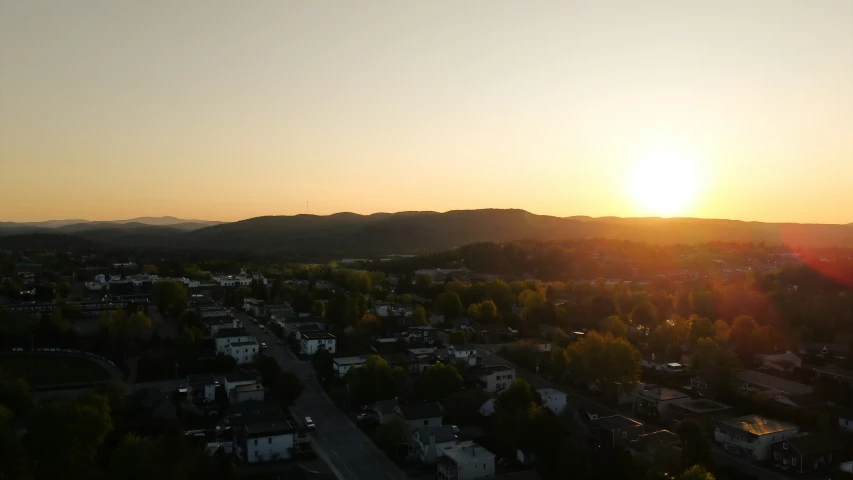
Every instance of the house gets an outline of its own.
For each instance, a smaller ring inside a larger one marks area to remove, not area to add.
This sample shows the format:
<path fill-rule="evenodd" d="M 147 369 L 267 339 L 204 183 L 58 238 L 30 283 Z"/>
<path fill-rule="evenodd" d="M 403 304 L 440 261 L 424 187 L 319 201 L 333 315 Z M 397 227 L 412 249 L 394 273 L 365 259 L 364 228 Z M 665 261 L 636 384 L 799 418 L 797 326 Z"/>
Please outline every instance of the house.
<path fill-rule="evenodd" d="M 365 364 L 369 356 L 365 355 L 360 356 L 342 357 L 333 359 L 333 364 L 335 372 L 338 378 L 343 378 L 351 368 L 356 368 Z"/>
<path fill-rule="evenodd" d="M 714 438 L 717 443 L 727 447 L 739 449 L 751 455 L 754 459 L 759 461 L 767 459 L 770 453 L 770 445 L 776 442 L 790 438 L 798 435 L 798 427 L 793 424 L 756 415 L 748 415 L 740 417 L 718 421 L 714 431 Z"/>
<path fill-rule="evenodd" d="M 438 331 L 434 326 L 410 326 L 407 331 L 407 339 L 410 344 L 421 345 L 432 345 L 437 341 Z"/>
<path fill-rule="evenodd" d="M 681 465 L 681 453 L 683 446 L 681 439 L 678 435 L 668 430 L 658 430 L 658 431 L 641 435 L 635 440 L 629 442 L 628 449 L 635 460 L 640 460 L 647 465 L 652 466 L 663 471 L 676 471 Z"/>
<path fill-rule="evenodd" d="M 282 318 L 287 318 L 292 316 L 295 314 L 294 310 L 290 304 L 286 302 L 278 304 L 273 304 L 265 303 L 263 307 L 263 316 L 275 317 Z"/>
<path fill-rule="evenodd" d="M 378 356 L 386 361 L 391 368 L 399 367 L 405 370 L 410 371 L 414 369 L 416 365 L 416 361 L 414 360 L 408 355 L 400 353 L 384 353 Z"/>
<path fill-rule="evenodd" d="M 216 354 L 225 354 L 227 346 L 232 343 L 255 341 L 255 338 L 251 335 L 243 328 L 225 328 L 218 331 L 214 338 Z"/>
<path fill-rule="evenodd" d="M 641 389 L 637 390 L 634 394 L 633 410 L 639 414 L 656 419 L 663 418 L 668 418 L 669 412 L 668 406 L 673 402 L 689 398 L 689 395 L 679 391 L 667 388 L 655 387 L 656 388 Z"/>
<path fill-rule="evenodd" d="M 244 424 L 244 442 L 243 456 L 248 463 L 254 463 L 265 462 L 283 459 L 289 459 L 294 456 L 295 430 L 288 421 L 277 419 L 278 420 L 260 421 Z"/>
<path fill-rule="evenodd" d="M 177 410 L 175 404 L 172 400 L 172 391 L 163 391 L 153 388 L 148 388 L 141 391 L 136 394 L 140 407 L 144 410 L 149 413 L 151 418 L 175 419 L 177 415 Z"/>
<path fill-rule="evenodd" d="M 849 384 L 853 384 L 853 371 L 837 367 L 834 365 L 827 365 L 820 367 L 814 367 L 814 372 L 819 376 L 841 382 L 845 382 Z"/>
<path fill-rule="evenodd" d="M 187 375 L 186 382 L 187 395 L 195 401 L 199 403 L 206 403 L 213 402 L 215 398 L 216 387 L 219 385 L 212 374 L 198 374 L 194 375 Z"/>
<path fill-rule="evenodd" d="M 813 394 L 802 394 L 800 395 L 782 395 L 774 397 L 773 401 L 776 403 L 792 409 L 807 412 L 812 412 L 816 413 L 825 406 L 825 402 L 815 395 Z"/>
<path fill-rule="evenodd" d="M 231 317 L 229 311 L 223 307 L 214 305 L 202 304 L 196 307 L 196 312 L 202 320 L 206 318 L 214 318 L 221 317 L 219 318 Z M 204 298 L 202 295 L 197 296 Z"/>
<path fill-rule="evenodd" d="M 253 340 L 248 341 L 235 342 L 225 346 L 225 354 L 235 359 L 237 365 L 241 365 L 253 362 L 259 351 L 259 344 Z"/>
<path fill-rule="evenodd" d="M 477 373 L 477 377 L 479 382 L 487 393 L 499 393 L 506 389 L 514 383 L 517 377 L 515 369 L 511 367 L 498 365 L 492 366 L 484 366 L 480 367 Z"/>
<path fill-rule="evenodd" d="M 307 332 L 312 331 L 314 332 L 327 330 L 325 320 L 320 317 L 312 316 L 306 316 L 293 319 L 288 317 L 277 318 L 278 323 L 282 326 L 284 332 L 284 336 L 289 338 L 295 336 L 297 332 Z"/>
<path fill-rule="evenodd" d="M 809 355 L 839 359 L 844 359 L 847 357 L 849 350 L 849 346 L 842 344 L 827 344 L 810 342 L 806 342 L 800 346 L 799 353 L 805 355 Z"/>
<path fill-rule="evenodd" d="M 490 324 L 474 329 L 474 332 L 483 343 L 496 343 L 514 341 L 518 336 L 519 331 L 497 324 Z"/>
<path fill-rule="evenodd" d="M 374 312 L 379 318 L 384 318 L 392 316 L 405 318 L 413 316 L 413 309 L 404 305 L 394 304 L 387 304 L 383 303 L 375 305 Z"/>
<path fill-rule="evenodd" d="M 427 427 L 419 427 L 412 433 L 410 447 L 410 456 L 416 460 L 423 464 L 432 464 L 436 463 L 438 457 L 443 451 L 451 448 L 457 444 L 457 438 L 452 427 L 448 426 Z"/>
<path fill-rule="evenodd" d="M 443 325 L 445 321 L 445 316 L 441 314 L 432 314 L 428 319 L 428 323 L 432 326 L 434 326 Z"/>
<path fill-rule="evenodd" d="M 437 460 L 437 480 L 470 480 L 493 477 L 495 476 L 495 455 L 486 449 L 476 444 L 466 442 L 445 450 Z"/>
<path fill-rule="evenodd" d="M 564 411 L 567 405 L 567 393 L 551 388 L 543 388 L 537 390 L 542 400 L 542 406 L 551 410 L 558 415 Z"/>
<path fill-rule="evenodd" d="M 258 400 L 263 401 L 265 396 L 265 392 L 264 388 L 260 383 L 249 385 L 243 385 L 235 387 L 232 393 L 231 399 L 232 403 L 240 403 L 251 400 Z"/>
<path fill-rule="evenodd" d="M 741 370 L 735 374 L 736 390 L 742 394 L 756 394 L 760 396 L 770 398 L 784 394 L 798 395 L 812 393 L 813 391 L 812 387 L 804 384 L 754 371 L 746 370 Z"/>
<path fill-rule="evenodd" d="M 257 372 L 240 369 L 229 373 L 225 377 L 224 385 L 227 396 L 231 397 L 233 391 L 237 386 L 255 385 L 260 383 L 260 376 Z"/>
<path fill-rule="evenodd" d="M 449 362 L 455 365 L 462 363 L 469 367 L 473 367 L 477 365 L 479 361 L 477 350 L 474 346 L 468 345 L 455 345 L 447 348 L 447 357 Z"/>
<path fill-rule="evenodd" d="M 437 362 L 437 349 L 430 347 L 426 348 L 412 348 L 407 350 L 408 355 L 414 364 L 413 367 L 418 373 L 422 373 Z"/>
<path fill-rule="evenodd" d="M 204 326 L 205 333 L 209 337 L 207 338 L 214 337 L 222 330 L 240 328 L 239 320 L 228 315 L 223 316 L 214 316 L 202 317 L 201 321 Z"/>
<path fill-rule="evenodd" d="M 375 414 L 379 424 L 385 424 L 397 417 L 396 410 L 399 405 L 398 399 L 395 399 L 380 401 L 374 404 L 371 409 Z"/>
<path fill-rule="evenodd" d="M 249 286 L 253 283 L 253 278 L 245 276 L 245 274 L 241 274 L 239 275 L 221 275 L 213 276 L 212 280 L 221 287 L 232 287 Z"/>
<path fill-rule="evenodd" d="M 841 448 L 841 444 L 835 437 L 824 434 L 807 434 L 802 436 L 790 438 L 773 443 L 770 448 L 774 465 L 785 470 L 791 469 L 798 473 L 807 473 L 824 467 L 833 466 L 839 463 Z"/>
<path fill-rule="evenodd" d="M 253 298 L 245 298 L 242 307 L 245 312 L 255 317 L 261 317 L 263 313 L 264 301 Z"/>
<path fill-rule="evenodd" d="M 407 421 L 410 435 L 418 428 L 427 427 L 436 427 L 442 425 L 443 413 L 443 409 L 438 402 L 427 402 L 427 403 L 403 405 L 398 405 L 395 409 L 395 414 Z"/>
<path fill-rule="evenodd" d="M 632 419 L 619 415 L 615 415 L 594 420 L 591 425 L 591 432 L 598 446 L 605 448 L 627 447 L 631 441 L 637 440 L 643 433 L 643 424 Z"/>
<path fill-rule="evenodd" d="M 754 362 L 764 368 L 789 372 L 796 368 L 802 368 L 802 361 L 800 357 L 788 350 L 786 353 L 776 354 L 756 354 L 754 357 Z"/>
<path fill-rule="evenodd" d="M 730 416 L 733 410 L 731 406 L 727 405 L 705 398 L 691 399 L 693 398 L 686 398 L 668 402 L 668 407 L 669 411 L 665 416 L 678 423 L 688 420 L 692 420 L 698 423 L 707 431 L 712 431 L 716 422 Z"/>
<path fill-rule="evenodd" d="M 336 337 L 330 333 L 324 332 L 300 332 L 295 335 L 299 344 L 299 350 L 301 355 L 313 355 L 320 350 L 324 350 L 332 354 L 336 353 Z"/>

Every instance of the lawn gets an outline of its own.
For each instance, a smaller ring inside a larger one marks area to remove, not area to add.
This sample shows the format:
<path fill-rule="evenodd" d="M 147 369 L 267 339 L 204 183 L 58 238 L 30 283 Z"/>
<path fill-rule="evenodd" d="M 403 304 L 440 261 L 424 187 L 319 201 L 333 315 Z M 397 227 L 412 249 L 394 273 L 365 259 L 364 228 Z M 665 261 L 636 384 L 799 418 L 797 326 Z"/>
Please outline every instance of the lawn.
<path fill-rule="evenodd" d="M 110 379 L 109 373 L 100 365 L 86 358 L 66 355 L 38 354 L 33 355 L 17 353 L 0 355 L 0 370 L 6 374 L 23 378 L 32 386 L 38 386 L 106 381 Z"/>

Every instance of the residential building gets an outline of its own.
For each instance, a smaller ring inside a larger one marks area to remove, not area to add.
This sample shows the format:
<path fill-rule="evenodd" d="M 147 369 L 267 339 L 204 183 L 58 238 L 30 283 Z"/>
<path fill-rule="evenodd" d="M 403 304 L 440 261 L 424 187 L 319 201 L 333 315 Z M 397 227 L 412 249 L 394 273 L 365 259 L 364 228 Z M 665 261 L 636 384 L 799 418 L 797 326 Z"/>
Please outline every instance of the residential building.
<path fill-rule="evenodd" d="M 218 383 L 215 379 L 212 374 L 198 374 L 194 375 L 188 375 L 186 379 L 186 387 L 188 396 L 198 403 L 207 403 L 215 401 L 215 393 Z"/>
<path fill-rule="evenodd" d="M 845 359 L 849 352 L 849 346 L 842 344 L 829 344 L 810 342 L 801 343 L 799 354 L 809 355 L 839 359 Z"/>
<path fill-rule="evenodd" d="M 336 337 L 330 333 L 324 332 L 297 332 L 296 336 L 299 346 L 300 355 L 313 355 L 323 349 L 333 355 L 336 351 Z"/>
<path fill-rule="evenodd" d="M 273 420 L 249 423 L 244 426 L 245 432 L 245 458 L 248 463 L 258 463 L 292 458 L 294 454 L 295 436 L 295 429 L 286 420 Z"/>
<path fill-rule="evenodd" d="M 422 374 L 428 368 L 436 364 L 437 360 L 437 349 L 430 347 L 423 347 L 421 348 L 412 348 L 407 350 L 409 356 L 414 363 L 414 370 Z"/>
<path fill-rule="evenodd" d="M 786 470 L 791 469 L 798 473 L 806 473 L 823 468 L 839 464 L 841 449 L 841 444 L 835 437 L 824 434 L 807 434 L 799 437 L 789 438 L 772 444 L 770 448 L 774 465 Z"/>
<path fill-rule="evenodd" d="M 407 335 L 408 333 L 407 339 L 410 344 L 419 345 L 432 345 L 437 341 L 438 330 L 432 326 L 413 326 L 408 328 Z"/>
<path fill-rule="evenodd" d="M 495 398 L 489 398 L 483 403 L 479 409 L 479 413 L 484 416 L 488 417 L 494 415 L 496 411 L 497 406 L 497 402 Z"/>
<path fill-rule="evenodd" d="M 578 415 L 582 421 L 587 424 L 591 424 L 597 420 L 607 417 L 612 416 L 613 412 L 608 409 L 600 407 L 594 404 L 589 404 L 584 407 L 578 409 Z"/>
<path fill-rule="evenodd" d="M 754 357 L 754 361 L 762 367 L 779 371 L 784 371 L 789 372 L 796 368 L 802 368 L 802 361 L 800 357 L 788 350 L 786 353 L 776 354 L 756 354 Z"/>
<path fill-rule="evenodd" d="M 388 363 L 391 368 L 398 367 L 408 371 L 414 370 L 416 366 L 416 361 L 409 356 L 405 354 L 399 353 L 384 353 L 378 356 Z"/>
<path fill-rule="evenodd" d="M 237 366 L 254 362 L 255 358 L 260 351 L 259 344 L 253 340 L 250 341 L 236 342 L 229 344 L 225 347 L 225 354 L 235 359 Z"/>
<path fill-rule="evenodd" d="M 474 367 L 479 363 L 479 359 L 476 347 L 469 345 L 456 345 L 447 348 L 447 357 L 449 362 L 455 365 L 462 363 L 469 367 Z"/>
<path fill-rule="evenodd" d="M 813 391 L 812 387 L 804 384 L 754 371 L 746 370 L 741 370 L 735 374 L 736 387 L 736 391 L 742 394 L 755 394 L 762 397 L 771 398 L 776 396 L 785 394 L 798 395 L 812 393 Z"/>
<path fill-rule="evenodd" d="M 800 395 L 781 395 L 773 398 L 774 402 L 788 408 L 802 412 L 818 413 L 826 404 L 826 403 L 814 394 L 804 394 Z"/>
<path fill-rule="evenodd" d="M 798 435 L 799 431 L 798 427 L 793 424 L 756 415 L 747 415 L 717 422 L 714 433 L 714 438 L 716 442 L 724 446 L 737 448 L 749 454 L 756 460 L 760 461 L 768 458 L 770 451 L 770 445 L 776 442 L 790 438 Z"/>
<path fill-rule="evenodd" d="M 733 411 L 733 407 L 705 398 L 700 398 L 696 399 L 688 398 L 677 400 L 668 403 L 669 412 L 665 416 L 678 423 L 688 420 L 693 420 L 700 424 L 705 430 L 709 432 L 713 431 L 716 422 L 725 418 L 730 417 Z"/>
<path fill-rule="evenodd" d="M 196 312 L 202 319 L 210 317 L 230 317 L 230 313 L 227 309 L 223 307 L 204 303 L 196 307 Z M 193 301 L 196 297 L 203 298 L 208 298 L 201 295 L 193 296 Z"/>
<path fill-rule="evenodd" d="M 643 424 L 632 419 L 619 415 L 608 416 L 610 417 L 599 418 L 591 423 L 591 427 L 592 433 L 599 446 L 604 448 L 627 447 L 631 441 L 637 440 L 643 433 Z"/>
<path fill-rule="evenodd" d="M 251 286 L 253 279 L 252 277 L 248 277 L 244 275 L 218 275 L 211 278 L 218 286 L 223 287 L 230 287 Z"/>
<path fill-rule="evenodd" d="M 443 414 L 443 410 L 441 406 L 437 401 L 417 404 L 399 405 L 395 408 L 395 413 L 402 418 L 407 421 L 410 435 L 418 428 L 427 427 L 436 427 L 442 425 Z"/>
<path fill-rule="evenodd" d="M 849 384 L 853 384 L 853 371 L 837 367 L 834 365 L 827 365 L 820 367 L 814 367 L 814 372 L 819 376 L 831 379 L 840 382 L 844 382 Z"/>
<path fill-rule="evenodd" d="M 437 458 L 437 480 L 472 480 L 493 477 L 495 476 L 495 455 L 486 449 L 476 444 L 467 442 L 442 451 L 442 455 Z"/>
<path fill-rule="evenodd" d="M 371 409 L 376 416 L 379 424 L 385 424 L 397 417 L 396 409 L 399 405 L 398 399 L 385 400 L 377 402 L 373 405 Z"/>
<path fill-rule="evenodd" d="M 432 464 L 436 463 L 438 457 L 442 452 L 455 446 L 458 441 L 452 427 L 448 426 L 427 427 L 419 427 L 412 433 L 410 447 L 410 456 L 417 461 L 423 464 Z"/>
<path fill-rule="evenodd" d="M 215 344 L 215 349 L 217 354 L 226 354 L 226 347 L 232 343 L 255 341 L 256 339 L 243 328 L 225 328 L 217 331 L 217 333 L 214 338 Z"/>
<path fill-rule="evenodd" d="M 265 303 L 264 308 L 264 314 L 265 316 L 281 318 L 289 318 L 294 316 L 295 312 L 291 305 L 285 301 L 284 303 L 274 304 Z"/>
<path fill-rule="evenodd" d="M 234 388 L 231 399 L 232 403 L 240 403 L 251 400 L 258 400 L 263 401 L 265 396 L 265 389 L 260 383 L 249 385 L 242 385 Z"/>
<path fill-rule="evenodd" d="M 639 414 L 653 419 L 668 418 L 669 412 L 668 406 L 673 402 L 690 398 L 687 394 L 673 389 L 657 387 L 652 388 L 640 389 L 634 393 L 633 411 Z"/>
<path fill-rule="evenodd" d="M 325 320 L 319 317 L 313 316 L 305 316 L 296 318 L 284 317 L 281 318 L 275 317 L 279 324 L 281 324 L 284 331 L 284 335 L 289 338 L 295 336 L 297 332 L 320 331 L 327 331 Z"/>
<path fill-rule="evenodd" d="M 488 393 L 499 393 L 503 391 L 513 384 L 517 378 L 515 369 L 511 367 L 498 365 L 492 366 L 484 366 L 479 368 L 478 373 L 478 380 L 483 387 L 484 391 Z"/>
<path fill-rule="evenodd" d="M 567 405 L 567 393 L 551 388 L 543 388 L 537 390 L 542 400 L 542 407 L 547 408 L 559 415 L 564 411 Z"/>
<path fill-rule="evenodd" d="M 241 369 L 226 374 L 224 386 L 227 394 L 230 398 L 234 389 L 239 386 L 255 385 L 260 383 L 260 376 L 258 372 Z"/>
<path fill-rule="evenodd" d="M 245 312 L 255 317 L 261 317 L 264 312 L 263 310 L 265 301 L 253 298 L 245 298 L 242 307 Z"/>
<path fill-rule="evenodd" d="M 177 410 L 175 404 L 172 400 L 172 391 L 163 391 L 153 388 L 149 388 L 138 392 L 135 395 L 139 402 L 139 406 L 149 414 L 151 418 L 175 419 L 177 415 Z"/>
<path fill-rule="evenodd" d="M 235 318 L 228 315 L 224 316 L 219 316 L 215 317 L 211 316 L 207 317 L 202 317 L 201 321 L 205 329 L 205 333 L 208 338 L 216 336 L 221 330 L 228 329 L 239 328 L 240 322 Z"/>
<path fill-rule="evenodd" d="M 406 318 L 407 317 L 411 317 L 413 313 L 413 309 L 404 305 L 379 303 L 374 306 L 374 312 L 378 317 L 383 318 L 391 316 Z"/>
<path fill-rule="evenodd" d="M 668 430 L 658 430 L 658 431 L 641 435 L 635 440 L 629 442 L 628 448 L 631 453 L 635 463 L 641 463 L 647 466 L 654 466 L 657 470 L 669 472 L 676 471 L 681 467 L 683 445 L 680 436 Z"/>
<path fill-rule="evenodd" d="M 342 357 L 333 359 L 333 363 L 334 369 L 338 378 L 343 378 L 350 369 L 359 367 L 365 364 L 369 356 L 365 355 L 360 356 Z"/>

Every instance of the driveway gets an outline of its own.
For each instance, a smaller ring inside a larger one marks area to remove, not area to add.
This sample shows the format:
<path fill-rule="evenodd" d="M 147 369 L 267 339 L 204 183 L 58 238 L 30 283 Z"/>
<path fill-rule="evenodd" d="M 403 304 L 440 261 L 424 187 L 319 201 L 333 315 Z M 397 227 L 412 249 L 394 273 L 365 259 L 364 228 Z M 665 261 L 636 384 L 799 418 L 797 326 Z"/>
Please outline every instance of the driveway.
<path fill-rule="evenodd" d="M 247 330 L 261 342 L 268 344 L 266 354 L 276 359 L 284 371 L 290 371 L 298 375 L 304 387 L 303 392 L 296 401 L 293 410 L 298 419 L 310 416 L 316 425 L 316 430 L 311 433 L 312 442 L 318 455 L 327 462 L 337 478 L 341 480 L 370 479 L 394 480 L 407 478 L 406 474 L 399 468 L 380 450 L 370 440 L 334 403 L 327 395 L 313 374 L 313 368 L 309 362 L 299 360 L 267 330 L 263 331 L 245 314 L 235 312 Z"/>

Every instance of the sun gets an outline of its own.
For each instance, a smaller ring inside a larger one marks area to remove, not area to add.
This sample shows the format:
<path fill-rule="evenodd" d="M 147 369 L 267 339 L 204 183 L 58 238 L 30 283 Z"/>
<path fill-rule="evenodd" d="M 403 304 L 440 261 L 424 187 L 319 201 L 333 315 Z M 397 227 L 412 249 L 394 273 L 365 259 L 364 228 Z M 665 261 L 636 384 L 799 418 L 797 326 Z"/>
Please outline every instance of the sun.
<path fill-rule="evenodd" d="M 699 176 L 694 162 L 682 155 L 661 153 L 648 156 L 637 162 L 629 178 L 631 194 L 638 207 L 646 214 L 660 216 L 672 216 L 683 214 L 696 199 L 699 188 Z"/>

